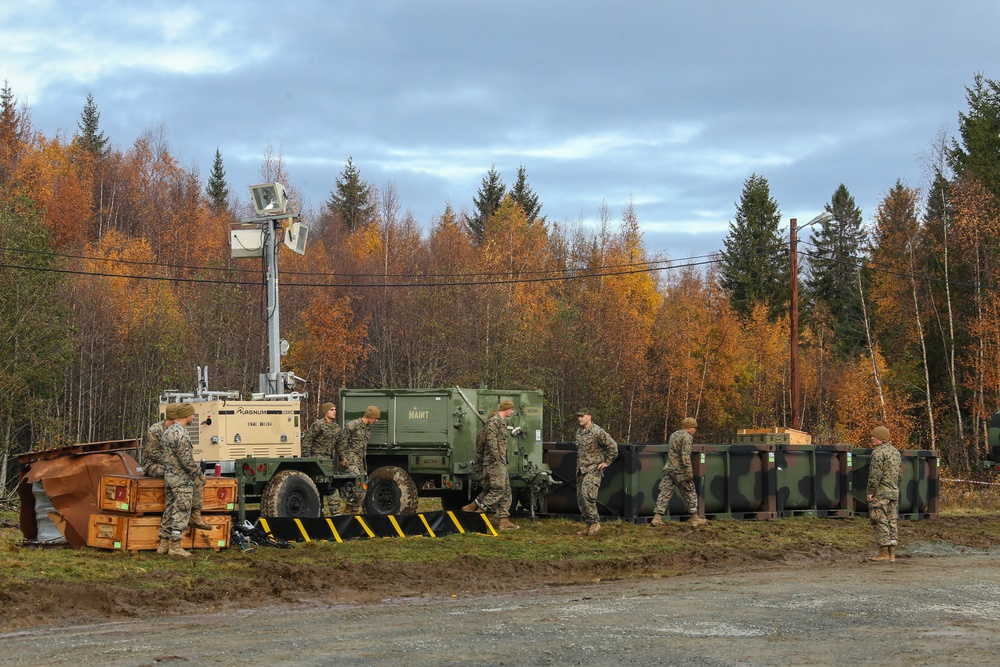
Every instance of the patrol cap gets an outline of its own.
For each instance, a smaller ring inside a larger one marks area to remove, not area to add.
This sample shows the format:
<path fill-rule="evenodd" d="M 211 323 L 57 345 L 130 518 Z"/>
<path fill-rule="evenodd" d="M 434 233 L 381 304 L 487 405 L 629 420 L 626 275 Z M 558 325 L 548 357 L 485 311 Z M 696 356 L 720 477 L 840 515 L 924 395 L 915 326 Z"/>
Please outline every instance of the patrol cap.
<path fill-rule="evenodd" d="M 581 409 L 577 411 L 576 416 L 580 417 L 581 416 L 588 415 L 593 416 L 593 410 L 590 408 L 581 408 Z"/>
<path fill-rule="evenodd" d="M 511 410 L 515 408 L 514 402 L 504 399 L 506 400 L 501 401 L 498 407 L 499 411 Z"/>
<path fill-rule="evenodd" d="M 378 419 L 382 416 L 380 410 L 377 406 L 371 405 L 367 407 L 367 408 L 363 416 L 369 419 Z"/>
<path fill-rule="evenodd" d="M 682 428 L 697 428 L 698 424 L 696 419 L 691 417 L 687 417 L 682 420 L 681 425 Z"/>
<path fill-rule="evenodd" d="M 175 415 L 176 413 L 175 419 L 180 419 L 194 414 L 195 411 L 193 405 L 189 403 L 180 403 L 176 404 Z"/>
<path fill-rule="evenodd" d="M 326 402 L 321 405 L 321 414 L 325 416 L 330 410 L 336 407 L 332 402 Z"/>
<path fill-rule="evenodd" d="M 890 432 L 888 428 L 884 426 L 879 426 L 872 429 L 871 436 L 879 440 L 884 443 L 890 441 Z"/>

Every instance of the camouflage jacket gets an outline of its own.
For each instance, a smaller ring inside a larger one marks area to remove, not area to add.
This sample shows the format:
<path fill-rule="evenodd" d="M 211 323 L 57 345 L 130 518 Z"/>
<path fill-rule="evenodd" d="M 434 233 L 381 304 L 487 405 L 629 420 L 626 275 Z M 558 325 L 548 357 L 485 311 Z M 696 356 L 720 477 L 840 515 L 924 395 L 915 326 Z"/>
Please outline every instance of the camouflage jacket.
<path fill-rule="evenodd" d="M 160 421 L 150 426 L 142 443 L 142 464 L 147 475 L 152 476 L 161 477 L 163 473 L 162 469 L 164 458 L 162 439 L 163 435 L 167 428 L 165 421 Z"/>
<path fill-rule="evenodd" d="M 507 420 L 498 413 L 488 420 L 482 429 L 486 432 L 482 464 L 484 468 L 498 462 L 507 463 L 507 444 L 508 436 L 506 428 Z"/>
<path fill-rule="evenodd" d="M 610 463 L 618 456 L 618 443 L 605 431 L 597 425 L 592 423 L 589 428 L 585 430 L 581 427 L 577 428 L 575 436 L 577 451 L 577 473 L 593 472 L 602 463 Z"/>
<path fill-rule="evenodd" d="M 342 449 L 343 432 L 337 422 L 328 422 L 324 417 L 315 421 L 306 433 L 302 442 L 302 457 L 327 458 L 334 458 L 341 447 Z"/>
<path fill-rule="evenodd" d="M 899 486 L 901 482 L 901 454 L 890 443 L 886 442 L 878 446 L 872 453 L 869 464 L 869 474 L 867 494 L 878 500 L 899 500 Z"/>
<path fill-rule="evenodd" d="M 346 459 L 350 463 L 357 463 L 363 466 L 365 461 L 367 445 L 371 435 L 371 427 L 358 418 L 347 423 L 338 442 L 338 459 Z"/>
<path fill-rule="evenodd" d="M 670 435 L 668 442 L 668 455 L 664 470 L 668 470 L 678 474 L 682 477 L 693 478 L 693 467 L 691 461 L 691 455 L 693 440 L 691 434 L 684 429 L 679 429 Z"/>
<path fill-rule="evenodd" d="M 173 485 L 188 481 L 201 474 L 201 470 L 193 457 L 193 447 L 187 430 L 183 424 L 176 422 L 164 432 L 161 442 L 164 455 L 164 477 L 167 483 Z"/>

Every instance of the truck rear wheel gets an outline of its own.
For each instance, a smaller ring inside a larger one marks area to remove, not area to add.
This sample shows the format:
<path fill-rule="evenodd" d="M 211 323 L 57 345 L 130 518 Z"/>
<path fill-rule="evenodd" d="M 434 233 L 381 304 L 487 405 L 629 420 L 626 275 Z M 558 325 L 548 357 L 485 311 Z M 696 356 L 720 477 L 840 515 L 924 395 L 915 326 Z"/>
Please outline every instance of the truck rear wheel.
<path fill-rule="evenodd" d="M 261 496 L 261 514 L 266 517 L 280 517 L 303 518 L 318 517 L 321 513 L 321 497 L 313 481 L 305 473 L 295 470 L 283 470 L 274 475 L 268 483 Z"/>
<path fill-rule="evenodd" d="M 418 492 L 415 482 L 405 470 L 396 466 L 383 466 L 369 474 L 367 484 L 367 490 L 364 502 L 365 512 L 369 514 L 386 515 L 411 515 L 416 513 L 418 501 Z"/>

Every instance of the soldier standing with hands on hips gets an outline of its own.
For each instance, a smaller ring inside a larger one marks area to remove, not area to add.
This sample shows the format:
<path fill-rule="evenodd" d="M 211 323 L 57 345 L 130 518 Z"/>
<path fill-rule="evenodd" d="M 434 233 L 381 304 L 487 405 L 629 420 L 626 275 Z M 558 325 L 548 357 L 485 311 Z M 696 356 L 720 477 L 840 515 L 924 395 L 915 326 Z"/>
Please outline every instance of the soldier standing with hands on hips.
<path fill-rule="evenodd" d="M 681 423 L 681 427 L 669 437 L 667 458 L 663 470 L 651 526 L 664 526 L 662 519 L 674 490 L 676 488 L 686 503 L 691 516 L 688 523 L 692 526 L 699 526 L 707 523 L 706 519 L 698 516 L 698 502 L 691 459 L 693 436 L 698 426 L 697 420 L 691 417 L 685 417 Z"/>
<path fill-rule="evenodd" d="M 600 520 L 597 508 L 597 498 L 605 470 L 618 455 L 618 444 L 605 430 L 593 423 L 593 412 L 590 408 L 577 411 L 578 427 L 575 437 L 577 452 L 577 500 L 581 514 L 588 525 L 576 535 L 596 535 L 600 529 Z"/>
<path fill-rule="evenodd" d="M 901 482 L 901 454 L 890 442 L 890 432 L 886 426 L 878 426 L 871 431 L 871 443 L 875 448 L 870 458 L 867 496 L 869 516 L 879 553 L 869 560 L 895 562 L 895 551 L 898 544 L 898 534 L 899 486 Z"/>

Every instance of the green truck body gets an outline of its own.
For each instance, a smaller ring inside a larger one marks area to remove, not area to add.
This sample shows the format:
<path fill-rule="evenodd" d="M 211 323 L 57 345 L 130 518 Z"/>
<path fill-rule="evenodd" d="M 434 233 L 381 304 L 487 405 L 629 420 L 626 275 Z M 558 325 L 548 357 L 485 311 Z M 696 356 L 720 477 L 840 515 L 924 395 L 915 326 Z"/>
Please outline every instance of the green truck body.
<path fill-rule="evenodd" d="M 367 450 L 369 480 L 365 512 L 381 514 L 409 513 L 416 510 L 417 496 L 440 497 L 444 509 L 458 509 L 474 497 L 479 479 L 475 466 L 477 436 L 490 412 L 497 409 L 502 400 L 511 400 L 515 406 L 515 413 L 508 421 L 508 467 L 515 504 L 530 510 L 540 507 L 541 498 L 553 482 L 548 468 L 543 462 L 542 433 L 543 393 L 538 391 L 455 388 L 429 389 L 342 389 L 339 395 L 339 414 L 344 424 L 363 415 L 368 406 L 375 405 L 381 412 L 381 418 L 373 426 Z"/>

